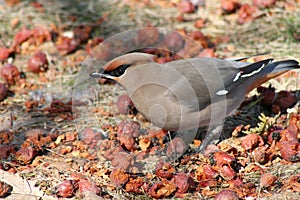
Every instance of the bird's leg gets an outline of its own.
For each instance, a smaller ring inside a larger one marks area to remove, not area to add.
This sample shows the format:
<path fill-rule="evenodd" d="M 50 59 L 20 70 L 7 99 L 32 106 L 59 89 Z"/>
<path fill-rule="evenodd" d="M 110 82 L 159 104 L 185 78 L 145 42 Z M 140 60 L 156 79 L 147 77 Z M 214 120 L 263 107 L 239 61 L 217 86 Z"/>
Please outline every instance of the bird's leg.
<path fill-rule="evenodd" d="M 186 130 L 181 131 L 173 132 L 173 137 L 170 142 L 167 148 L 166 153 L 171 159 L 176 160 L 182 156 L 188 150 L 189 146 L 193 141 L 198 132 L 198 128 L 194 129 Z"/>
<path fill-rule="evenodd" d="M 191 144 L 195 138 L 197 134 L 204 131 L 205 130 L 202 127 L 194 129 L 172 132 L 172 137 L 170 142 L 167 148 L 167 154 L 171 159 L 176 160 L 186 153 L 189 147 L 189 144 Z M 211 125 L 207 131 L 202 143 L 196 150 L 195 148 L 195 152 L 202 153 L 204 152 L 208 145 L 218 142 L 220 138 L 221 132 L 222 134 L 223 125 Z"/>
<path fill-rule="evenodd" d="M 219 141 L 221 133 L 222 133 L 223 125 L 211 125 L 207 131 L 206 135 L 202 143 L 199 148 L 196 149 L 196 152 L 202 153 L 206 150 L 207 146 L 211 144 L 216 143 Z"/>

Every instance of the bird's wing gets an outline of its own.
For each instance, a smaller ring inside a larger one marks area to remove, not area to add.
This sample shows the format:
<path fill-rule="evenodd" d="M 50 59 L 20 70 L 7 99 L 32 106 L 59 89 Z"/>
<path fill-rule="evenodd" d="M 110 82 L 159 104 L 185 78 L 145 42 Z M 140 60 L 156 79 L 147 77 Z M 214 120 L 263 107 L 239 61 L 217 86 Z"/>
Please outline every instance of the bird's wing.
<path fill-rule="evenodd" d="M 214 58 L 194 58 L 192 59 L 187 59 L 179 60 L 171 62 L 165 64 L 165 67 L 169 67 L 176 70 L 180 75 L 171 87 L 169 91 L 169 98 L 174 100 L 180 96 L 181 104 L 189 109 L 194 110 L 199 110 L 203 109 L 212 102 L 210 101 L 215 98 L 217 92 L 223 89 L 226 85 L 229 79 L 233 79 L 233 74 L 237 74 L 239 66 L 236 62 L 222 60 Z"/>
<path fill-rule="evenodd" d="M 194 58 L 190 59 L 186 59 L 170 62 L 164 65 L 167 67 L 171 67 L 181 74 L 171 87 L 173 93 L 169 95 L 170 99 L 174 99 L 180 95 L 181 104 L 192 110 L 200 110 L 205 108 L 213 101 L 217 101 L 224 100 L 224 98 L 234 98 L 235 95 L 240 97 L 239 101 L 235 102 L 238 104 L 242 101 L 247 92 L 271 78 L 291 69 L 299 68 L 298 62 L 293 60 L 273 62 L 273 59 L 268 59 L 253 63 L 248 63 L 232 61 L 214 58 Z"/>

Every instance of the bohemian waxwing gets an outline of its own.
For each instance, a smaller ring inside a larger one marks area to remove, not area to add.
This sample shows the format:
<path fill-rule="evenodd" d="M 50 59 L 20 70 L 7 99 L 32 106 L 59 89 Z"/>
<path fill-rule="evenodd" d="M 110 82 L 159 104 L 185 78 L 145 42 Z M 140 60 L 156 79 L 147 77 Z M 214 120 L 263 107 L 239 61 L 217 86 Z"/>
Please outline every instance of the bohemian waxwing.
<path fill-rule="evenodd" d="M 192 58 L 172 61 L 164 64 L 160 64 L 153 61 L 154 55 L 143 53 L 130 53 L 125 55 L 117 57 L 106 64 L 101 68 L 99 72 L 94 72 L 89 75 L 95 78 L 105 78 L 114 80 L 123 86 L 132 100 L 136 108 L 144 117 L 155 125 L 169 131 L 185 131 L 212 124 L 218 124 L 228 115 L 234 111 L 242 102 L 248 92 L 265 82 L 289 70 L 299 68 L 298 62 L 294 60 L 288 60 L 273 62 L 273 58 L 254 63 L 250 63 L 226 60 L 214 58 Z"/>

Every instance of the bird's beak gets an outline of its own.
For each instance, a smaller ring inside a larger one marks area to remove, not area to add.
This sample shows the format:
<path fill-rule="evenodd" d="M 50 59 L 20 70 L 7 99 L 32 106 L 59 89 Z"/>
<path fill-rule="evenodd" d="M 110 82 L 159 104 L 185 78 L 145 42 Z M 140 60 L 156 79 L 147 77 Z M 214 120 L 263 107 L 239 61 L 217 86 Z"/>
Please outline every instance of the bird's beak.
<path fill-rule="evenodd" d="M 110 74 L 105 74 L 97 72 L 91 72 L 89 76 L 93 78 L 99 78 L 110 79 L 118 82 L 119 78 L 114 76 L 108 75 Z"/>

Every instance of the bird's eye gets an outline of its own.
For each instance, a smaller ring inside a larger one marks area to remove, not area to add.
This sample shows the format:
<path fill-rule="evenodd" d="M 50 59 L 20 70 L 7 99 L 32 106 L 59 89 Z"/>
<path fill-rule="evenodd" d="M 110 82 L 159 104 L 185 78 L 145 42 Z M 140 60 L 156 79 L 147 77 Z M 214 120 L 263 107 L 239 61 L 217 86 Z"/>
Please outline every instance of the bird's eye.
<path fill-rule="evenodd" d="M 117 73 L 120 75 L 124 74 L 124 73 L 126 69 L 122 67 L 120 67 L 117 69 Z"/>
<path fill-rule="evenodd" d="M 130 65 L 128 64 L 123 64 L 125 65 L 121 65 L 117 68 L 111 71 L 110 70 L 110 75 L 117 77 L 118 77 L 124 74 L 126 70 Z"/>

